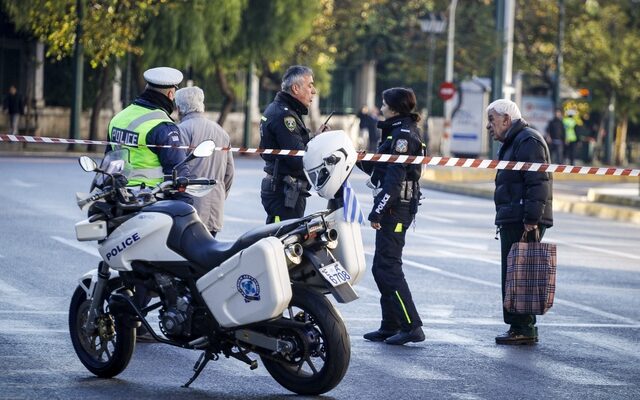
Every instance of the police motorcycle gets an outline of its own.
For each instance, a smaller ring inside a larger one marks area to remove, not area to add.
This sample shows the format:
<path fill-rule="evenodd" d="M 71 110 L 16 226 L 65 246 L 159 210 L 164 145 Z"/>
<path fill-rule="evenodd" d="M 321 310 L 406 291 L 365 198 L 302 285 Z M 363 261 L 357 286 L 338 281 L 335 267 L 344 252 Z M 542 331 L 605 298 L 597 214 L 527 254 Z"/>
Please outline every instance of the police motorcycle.
<path fill-rule="evenodd" d="M 304 162 L 307 175 L 318 194 L 330 200 L 328 209 L 293 220 L 262 226 L 245 233 L 234 242 L 221 242 L 211 236 L 191 205 L 167 198 L 184 191 L 197 195 L 215 182 L 208 180 L 177 177 L 174 169 L 172 178 L 153 188 L 134 190 L 126 187 L 129 170 L 124 150 L 108 152 L 99 169 L 93 160 L 83 155 L 79 161 L 85 172 L 96 172 L 92 194 L 78 199 L 78 206 L 89 209 L 89 217 L 75 225 L 78 241 L 97 241 L 101 259 L 98 267 L 81 277 L 70 302 L 69 325 L 72 344 L 82 364 L 95 375 L 106 378 L 115 377 L 127 367 L 136 346 L 136 329 L 144 326 L 157 342 L 203 352 L 194 366 L 193 376 L 183 386 L 188 387 L 198 376 L 209 361 L 225 357 L 244 361 L 252 370 L 258 367 L 256 355 L 272 377 L 285 388 L 298 394 L 317 395 L 333 389 L 344 377 L 350 361 L 350 341 L 342 317 L 326 296 L 332 294 L 338 303 L 347 303 L 358 298 L 352 286 L 362 278 L 365 270 L 364 253 L 359 225 L 344 220 L 340 200 L 332 199 L 352 170 L 357 157 L 350 139 L 341 131 L 325 132 L 310 142 Z M 198 157 L 209 157 L 214 149 L 213 141 L 204 141 L 183 162 Z M 135 291 L 144 286 L 151 302 L 136 301 Z M 158 331 L 153 329 L 149 316 L 157 315 Z"/>

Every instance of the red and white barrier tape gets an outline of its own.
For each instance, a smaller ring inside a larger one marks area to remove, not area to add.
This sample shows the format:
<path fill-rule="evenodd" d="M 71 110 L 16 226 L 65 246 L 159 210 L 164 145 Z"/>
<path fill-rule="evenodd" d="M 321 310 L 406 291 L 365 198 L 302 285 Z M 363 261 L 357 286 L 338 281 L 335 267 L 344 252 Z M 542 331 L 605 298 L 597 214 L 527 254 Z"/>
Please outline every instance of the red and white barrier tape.
<path fill-rule="evenodd" d="M 574 166 L 558 164 L 552 164 L 506 161 L 474 159 L 468 158 L 441 157 L 397 155 L 365 153 L 359 153 L 358 159 L 365 161 L 408 164 L 423 164 L 433 166 L 458 167 L 466 168 L 546 172 L 571 174 L 615 176 L 640 176 L 640 169 L 604 167 Z M 119 144 L 106 141 L 54 138 L 0 134 L 0 142 L 17 142 L 55 144 L 87 144 L 102 145 Z M 216 150 L 250 154 L 269 154 L 291 156 L 303 156 L 305 152 L 301 150 L 287 150 L 252 148 L 235 147 L 217 147 Z M 148 145 L 149 147 L 168 148 L 178 148 L 189 149 L 188 146 L 154 145 Z"/>

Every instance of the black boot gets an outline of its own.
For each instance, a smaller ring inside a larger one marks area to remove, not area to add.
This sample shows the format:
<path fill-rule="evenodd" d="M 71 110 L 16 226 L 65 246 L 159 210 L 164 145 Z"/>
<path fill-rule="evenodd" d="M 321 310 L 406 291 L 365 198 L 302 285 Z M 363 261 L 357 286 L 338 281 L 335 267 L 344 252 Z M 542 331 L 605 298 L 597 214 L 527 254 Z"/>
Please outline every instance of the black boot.
<path fill-rule="evenodd" d="M 401 331 L 395 335 L 387 338 L 385 341 L 386 344 L 395 345 L 403 345 L 410 342 L 421 342 L 425 340 L 425 336 L 422 327 L 418 326 L 408 331 Z"/>
<path fill-rule="evenodd" d="M 388 338 L 393 336 L 397 334 L 399 332 L 396 330 L 384 330 L 380 329 L 375 331 L 367 333 L 363 336 L 365 338 L 364 339 L 375 342 L 381 342 Z"/>

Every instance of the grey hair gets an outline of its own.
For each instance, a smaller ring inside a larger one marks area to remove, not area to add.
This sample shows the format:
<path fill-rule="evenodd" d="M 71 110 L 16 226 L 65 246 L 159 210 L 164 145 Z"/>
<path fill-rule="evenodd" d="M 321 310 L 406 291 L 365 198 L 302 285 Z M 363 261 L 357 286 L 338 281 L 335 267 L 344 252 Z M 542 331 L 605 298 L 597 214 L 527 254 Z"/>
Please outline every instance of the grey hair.
<path fill-rule="evenodd" d="M 299 65 L 296 65 L 289 67 L 283 76 L 281 86 L 282 91 L 289 93 L 291 93 L 291 89 L 294 84 L 299 84 L 304 76 L 313 76 L 313 72 L 311 68 L 305 66 Z"/>
<path fill-rule="evenodd" d="M 175 99 L 176 105 L 180 114 L 185 115 L 194 112 L 204 112 L 204 93 L 202 89 L 196 86 L 195 86 L 178 89 L 175 94 Z"/>
<path fill-rule="evenodd" d="M 508 115 L 512 121 L 517 119 L 521 119 L 522 117 L 521 113 L 516 103 L 510 100 L 506 99 L 498 99 L 491 103 L 486 110 L 488 114 L 492 110 L 497 113 L 503 115 Z"/>

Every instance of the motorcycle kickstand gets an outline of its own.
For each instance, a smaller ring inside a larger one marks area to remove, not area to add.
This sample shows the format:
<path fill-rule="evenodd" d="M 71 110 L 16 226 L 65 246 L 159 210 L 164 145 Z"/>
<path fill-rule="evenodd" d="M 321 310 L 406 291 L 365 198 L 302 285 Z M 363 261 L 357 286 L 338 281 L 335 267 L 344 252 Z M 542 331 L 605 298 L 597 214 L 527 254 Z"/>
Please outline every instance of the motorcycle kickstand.
<path fill-rule="evenodd" d="M 181 386 L 188 389 L 189 385 L 195 381 L 205 367 L 209 361 L 214 360 L 214 361 L 218 359 L 218 355 L 215 354 L 209 351 L 204 351 L 196 362 L 193 368 L 195 374 L 190 378 L 188 382 Z"/>

